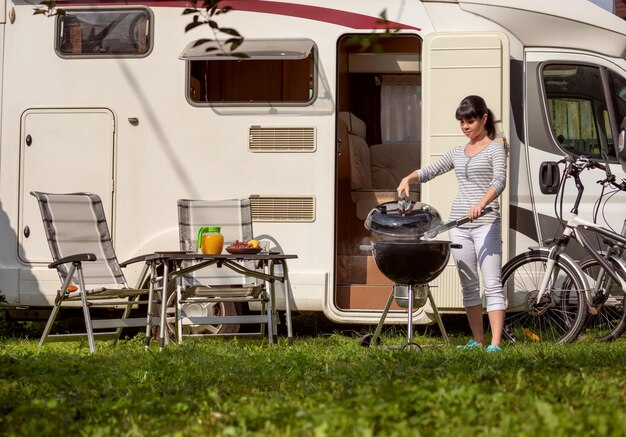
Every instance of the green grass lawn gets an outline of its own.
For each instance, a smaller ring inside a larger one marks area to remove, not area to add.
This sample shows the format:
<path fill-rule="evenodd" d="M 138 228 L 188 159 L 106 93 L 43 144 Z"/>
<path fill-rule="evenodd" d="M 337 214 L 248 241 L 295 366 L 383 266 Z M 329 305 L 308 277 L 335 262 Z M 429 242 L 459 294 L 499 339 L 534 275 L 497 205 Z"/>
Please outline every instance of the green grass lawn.
<path fill-rule="evenodd" d="M 441 338 L 418 335 L 415 342 L 426 346 L 422 353 L 397 348 L 407 337 L 401 332 L 384 336 L 383 348 L 366 348 L 359 346 L 359 336 L 333 334 L 298 338 L 291 348 L 282 337 L 279 346 L 270 346 L 262 339 L 210 339 L 192 341 L 160 351 L 154 346 L 146 352 L 139 337 L 112 346 L 99 342 L 97 355 L 89 355 L 86 343 L 47 344 L 39 350 L 35 341 L 10 338 L 0 339 L 0 435 L 97 435 L 348 436 L 486 435 L 497 436 L 625 435 L 626 431 L 626 339 L 606 344 L 582 341 L 571 345 L 536 344 L 507 346 L 498 354 L 456 349 L 467 338 L 453 337 L 449 346 L 440 346 Z"/>

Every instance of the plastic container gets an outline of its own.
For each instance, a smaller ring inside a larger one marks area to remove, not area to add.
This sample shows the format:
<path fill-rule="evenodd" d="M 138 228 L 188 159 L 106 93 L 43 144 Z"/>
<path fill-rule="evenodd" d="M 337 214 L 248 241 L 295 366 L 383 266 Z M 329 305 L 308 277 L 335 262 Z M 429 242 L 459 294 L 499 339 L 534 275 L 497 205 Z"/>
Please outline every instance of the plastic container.
<path fill-rule="evenodd" d="M 221 233 L 221 228 L 218 226 L 206 226 L 200 228 L 198 234 L 198 243 L 201 248 L 202 254 L 207 254 L 218 255 L 222 253 L 224 241 L 224 237 Z"/>

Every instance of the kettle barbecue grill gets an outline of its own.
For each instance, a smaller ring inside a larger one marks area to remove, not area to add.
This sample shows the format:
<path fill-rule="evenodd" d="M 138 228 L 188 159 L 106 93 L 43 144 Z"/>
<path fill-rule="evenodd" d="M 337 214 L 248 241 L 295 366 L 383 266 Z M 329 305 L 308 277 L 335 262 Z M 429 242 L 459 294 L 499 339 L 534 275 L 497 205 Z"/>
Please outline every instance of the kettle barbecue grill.
<path fill-rule="evenodd" d="M 426 203 L 407 201 L 404 197 L 400 202 L 389 202 L 379 205 L 370 211 L 365 221 L 365 228 L 381 237 L 370 244 L 359 246 L 363 250 L 371 251 L 376 264 L 382 274 L 395 283 L 392 289 L 380 320 L 373 334 L 368 334 L 361 338 L 361 345 L 365 347 L 379 345 L 381 330 L 394 298 L 399 307 L 408 308 L 407 344 L 403 346 L 421 350 L 420 346 L 413 343 L 413 312 L 422 307 L 429 301 L 445 342 L 449 341 L 439 313 L 428 284 L 440 275 L 448 263 L 451 248 L 461 248 L 461 245 L 442 240 L 430 240 L 441 233 L 470 221 L 469 217 L 444 223 L 436 209 Z M 493 209 L 489 207 L 483 210 L 481 216 Z"/>

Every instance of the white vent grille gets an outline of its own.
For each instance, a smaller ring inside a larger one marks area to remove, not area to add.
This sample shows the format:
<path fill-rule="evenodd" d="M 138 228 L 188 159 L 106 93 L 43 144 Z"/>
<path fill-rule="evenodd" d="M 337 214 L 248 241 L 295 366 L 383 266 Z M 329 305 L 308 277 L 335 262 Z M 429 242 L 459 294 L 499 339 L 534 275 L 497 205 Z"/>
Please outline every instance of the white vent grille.
<path fill-rule="evenodd" d="M 250 197 L 252 217 L 253 221 L 264 222 L 311 222 L 315 221 L 315 198 L 308 196 L 274 196 L 270 197 L 254 196 Z"/>
<path fill-rule="evenodd" d="M 286 128 L 251 126 L 249 136 L 249 149 L 254 152 L 314 152 L 316 148 L 315 128 L 311 127 L 284 127 Z"/>

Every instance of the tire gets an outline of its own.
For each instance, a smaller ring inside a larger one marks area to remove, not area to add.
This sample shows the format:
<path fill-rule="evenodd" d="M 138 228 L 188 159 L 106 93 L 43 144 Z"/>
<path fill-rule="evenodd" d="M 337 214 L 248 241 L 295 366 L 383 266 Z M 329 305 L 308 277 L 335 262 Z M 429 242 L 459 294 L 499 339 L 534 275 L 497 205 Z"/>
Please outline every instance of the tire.
<path fill-rule="evenodd" d="M 206 302 L 200 303 L 183 304 L 183 310 L 189 315 L 194 315 L 206 317 L 215 316 L 221 316 L 225 317 L 242 315 L 242 309 L 234 302 Z M 231 334 L 235 334 L 239 332 L 240 328 L 240 324 L 219 324 L 215 325 L 183 326 L 183 334 L 190 334 L 217 335 Z M 175 307 L 174 302 L 176 293 L 172 282 L 169 287 L 170 288 L 167 306 L 168 319 L 175 317 Z M 167 326 L 170 339 L 176 339 L 176 324 L 168 321 Z"/>
<path fill-rule="evenodd" d="M 193 311 L 199 315 L 204 316 L 223 316 L 225 317 L 241 315 L 235 303 L 233 302 L 222 302 L 216 303 L 212 302 L 210 303 L 199 303 L 183 305 L 183 310 L 188 314 Z M 183 326 L 183 332 L 190 334 L 216 335 L 233 334 L 238 333 L 240 329 L 240 324 L 219 324 L 216 325 Z"/>
<path fill-rule="evenodd" d="M 586 321 L 585 330 L 586 335 L 591 335 L 599 341 L 610 341 L 620 337 L 626 329 L 626 309 L 624 306 L 624 295 L 619 284 L 612 280 L 609 275 L 605 272 L 601 278 L 599 291 L 593 296 L 593 307 L 597 310 L 597 314 L 589 314 Z M 595 281 L 600 271 L 600 265 L 594 258 L 587 258 L 579 263 L 583 271 Z M 626 278 L 626 273 L 621 268 L 621 266 L 612 258 L 607 259 L 621 277 Z M 606 289 L 610 283 L 610 289 Z"/>
<path fill-rule="evenodd" d="M 371 343 L 373 338 L 373 334 L 369 333 L 371 334 L 366 334 L 360 338 L 360 345 L 363 347 L 374 347 Z M 380 337 L 381 336 L 377 337 L 376 346 L 380 345 L 383 343 Z"/>
<path fill-rule="evenodd" d="M 504 266 L 502 274 L 503 287 L 508 305 L 504 325 L 503 338 L 513 342 L 540 342 L 567 343 L 575 340 L 584 326 L 587 314 L 586 297 L 584 293 L 584 281 L 574 267 L 560 259 L 555 266 L 556 280 L 551 279 L 541 303 L 537 304 L 536 299 L 548 258 L 546 251 L 531 250 L 514 257 Z"/>

